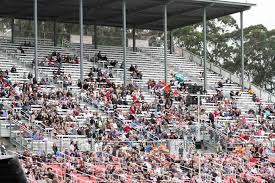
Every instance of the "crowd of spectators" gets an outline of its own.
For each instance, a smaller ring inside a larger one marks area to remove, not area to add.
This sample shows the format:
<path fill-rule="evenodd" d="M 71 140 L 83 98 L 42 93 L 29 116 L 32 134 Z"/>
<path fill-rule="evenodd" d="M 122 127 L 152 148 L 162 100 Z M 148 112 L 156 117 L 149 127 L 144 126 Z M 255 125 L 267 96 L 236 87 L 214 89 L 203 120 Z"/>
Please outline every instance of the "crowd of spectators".
<path fill-rule="evenodd" d="M 27 176 L 32 179 L 50 179 L 51 182 L 63 180 L 68 182 L 72 179 L 70 175 L 72 171 L 78 171 L 87 176 L 91 180 L 97 178 L 112 182 L 116 180 L 122 182 L 129 180 L 140 182 L 177 182 L 184 181 L 197 182 L 200 174 L 203 178 L 215 182 L 222 182 L 227 179 L 231 182 L 250 182 L 264 180 L 271 183 L 275 181 L 274 160 L 270 157 L 275 151 L 273 141 L 275 128 L 273 117 L 275 112 L 273 104 L 263 105 L 250 88 L 248 92 L 258 104 L 258 108 L 252 108 L 246 113 L 244 109 L 239 108 L 237 98 L 242 96 L 242 92 L 231 91 L 228 96 L 223 91 L 223 83 L 219 82 L 216 94 L 203 98 L 199 107 L 190 95 L 190 86 L 184 82 L 180 82 L 175 78 L 168 83 L 149 80 L 148 85 L 149 92 L 154 98 L 153 102 L 148 102 L 143 95 L 140 87 L 133 81 L 125 85 L 118 85 L 113 82 L 114 77 L 111 71 L 94 66 L 91 70 L 84 82 L 77 82 L 81 93 L 75 96 L 71 90 L 56 88 L 43 91 L 42 86 L 50 83 L 51 78 L 42 79 L 38 82 L 31 77 L 26 83 L 10 83 L 7 72 L 0 72 L 0 84 L 1 88 L 0 95 L 11 99 L 13 108 L 20 107 L 32 122 L 40 121 L 43 126 L 53 128 L 52 135 L 86 135 L 90 141 L 93 151 L 89 152 L 81 152 L 73 142 L 69 148 L 61 151 L 55 144 L 50 157 L 43 153 L 37 156 L 33 156 L 28 152 L 23 153 L 26 157 L 24 166 Z M 192 133 L 192 127 L 196 127 L 199 123 L 203 124 L 210 129 L 210 140 L 216 137 L 212 133 L 219 134 L 218 142 L 222 147 L 210 155 L 197 153 L 192 145 L 198 140 L 196 134 Z M 169 153 L 166 144 L 169 140 L 178 139 L 184 140 L 187 133 L 192 135 L 190 150 L 183 156 L 179 156 Z M 58 169 L 62 169 L 65 174 L 60 174 L 66 179 L 53 175 L 53 171 L 42 166 L 42 162 L 46 164 L 60 163 Z M 27 125 L 27 130 L 32 130 L 32 138 L 36 140 L 43 140 L 43 131 Z M 66 81 L 71 85 L 70 79 L 59 76 L 64 75 L 60 69 L 54 75 L 53 80 L 59 79 Z M 128 70 L 136 74 L 134 76 L 142 80 L 142 75 L 133 64 Z M 82 105 L 85 100 L 97 108 L 97 112 L 90 111 L 86 105 Z M 217 105 L 215 111 L 208 111 L 205 103 L 211 103 Z M 100 60 L 108 59 L 99 53 L 96 57 Z M 13 118 L 18 119 L 22 118 L 22 114 L 13 114 Z M 32 110 L 32 105 L 42 106 L 37 110 Z M 259 137 L 265 136 L 267 133 L 268 137 L 261 141 Z M 84 123 L 79 123 L 79 118 L 84 119 Z M 57 53 L 50 56 L 60 58 Z M 66 111 L 65 115 L 61 114 L 62 109 Z M 101 169 L 97 165 L 105 165 Z M 41 171 L 35 170 L 39 166 Z M 195 113 L 199 110 L 199 114 Z"/>
<path fill-rule="evenodd" d="M 188 92 L 188 86 L 183 83 L 179 85 L 175 79 L 169 84 L 152 80 L 148 81 L 148 88 L 154 95 L 158 96 L 154 102 L 149 104 L 140 99 L 140 92 L 138 88 L 135 88 L 135 83 L 131 83 L 125 87 L 115 86 L 107 83 L 100 88 L 100 92 L 97 93 L 92 80 L 90 80 L 90 87 L 86 86 L 88 96 L 95 105 L 101 104 L 106 111 L 114 106 L 117 121 L 104 124 L 101 124 L 105 131 L 100 132 L 99 139 L 105 136 L 105 140 L 127 141 L 142 140 L 145 135 L 142 130 L 145 130 L 151 139 L 179 139 L 183 137 L 172 132 L 166 131 L 169 125 L 177 127 L 178 123 L 188 129 L 188 126 L 196 124 L 196 117 L 192 111 L 196 111 L 198 106 L 188 104 L 189 93 Z M 204 102 L 217 104 L 217 110 L 208 113 L 202 104 L 200 111 L 201 121 L 207 125 L 212 126 L 213 132 L 218 131 L 227 135 L 227 139 L 220 139 L 221 147 L 219 152 L 229 150 L 228 153 L 217 154 L 217 158 L 225 156 L 224 161 L 229 161 L 232 157 L 230 156 L 240 157 L 238 163 L 229 166 L 238 177 L 232 178 L 231 181 L 239 180 L 246 181 L 256 181 L 260 179 L 271 182 L 275 179 L 269 175 L 273 175 L 274 165 L 273 160 L 268 160 L 269 155 L 274 153 L 274 146 L 271 141 L 260 143 L 256 136 L 265 133 L 272 135 L 274 131 L 274 125 L 269 116 L 273 116 L 273 111 L 274 105 L 271 104 L 264 107 L 259 107 L 259 112 L 254 109 L 249 110 L 247 114 L 237 107 L 237 100 L 233 97 L 241 97 L 243 92 L 237 92 L 231 95 L 231 99 L 227 99 L 221 89 L 217 89 L 217 94 L 205 98 Z M 252 168 L 248 169 L 244 168 L 236 170 L 237 165 L 245 161 L 249 162 L 254 160 L 255 158 L 262 164 L 268 165 L 269 169 L 265 175 L 260 175 L 260 172 L 265 171 L 265 169 L 255 172 Z M 224 167 L 218 169 L 218 172 L 212 171 L 213 175 L 211 179 L 218 182 L 226 178 L 224 174 L 234 173 L 228 171 L 224 173 Z M 260 157 L 255 157 L 249 153 L 250 151 L 246 144 L 253 143 L 259 149 L 266 152 Z M 121 104 L 129 104 L 129 109 L 125 114 L 120 107 L 116 108 L 117 104 L 117 98 Z M 236 152 L 240 147 L 245 148 L 243 152 L 246 156 L 250 155 L 249 159 L 245 159 Z M 209 163 L 209 159 L 205 158 L 205 167 L 213 166 L 212 162 Z M 249 118 L 260 119 L 250 124 L 246 122 Z M 225 117 L 231 121 L 224 123 L 218 120 Z M 125 134 L 117 133 L 115 129 L 122 130 Z M 171 86 L 177 86 L 177 89 L 172 91 Z M 255 96 L 249 88 L 248 94 Z M 211 161 L 218 161 L 214 157 Z M 250 141 L 246 140 L 248 134 Z M 224 88 L 220 83 L 219 88 Z M 210 174 L 207 170 L 205 175 Z M 262 156 L 266 158 L 263 161 Z M 178 177 L 174 179 L 180 180 Z M 189 176 L 189 179 L 194 178 Z M 123 103 L 123 97 L 125 102 Z M 108 129 L 106 134 L 106 128 Z"/>
<path fill-rule="evenodd" d="M 46 59 L 39 64 L 45 66 L 45 65 L 49 66 L 53 66 L 60 67 L 62 66 L 62 63 L 79 64 L 80 62 L 80 58 L 78 56 L 74 55 L 73 56 L 69 55 L 63 55 L 58 52 L 56 52 L 54 51 L 53 53 L 46 57 L 44 58 Z"/>

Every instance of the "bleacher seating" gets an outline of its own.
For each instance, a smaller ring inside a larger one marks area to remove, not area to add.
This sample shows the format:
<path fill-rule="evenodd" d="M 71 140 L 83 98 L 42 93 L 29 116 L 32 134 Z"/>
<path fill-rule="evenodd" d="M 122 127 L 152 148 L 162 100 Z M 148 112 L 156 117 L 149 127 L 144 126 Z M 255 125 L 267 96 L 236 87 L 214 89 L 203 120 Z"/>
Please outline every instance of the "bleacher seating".
<path fill-rule="evenodd" d="M 187 99 L 190 93 L 186 87 L 190 84 L 201 85 L 203 80 L 203 71 L 200 66 L 186 59 L 168 54 L 169 78 L 170 83 L 158 82 L 163 80 L 164 76 L 162 59 L 164 54 L 161 48 L 140 48 L 141 52 L 135 52 L 127 51 L 127 85 L 122 87 L 122 78 L 123 72 L 119 67 L 122 63 L 122 48 L 114 47 L 100 46 L 95 50 L 92 45 L 85 45 L 84 73 L 85 79 L 84 83 L 79 83 L 79 64 L 62 63 L 60 67 L 46 65 L 39 67 L 40 75 L 37 89 L 27 89 L 27 93 L 31 91 L 41 100 L 34 99 L 34 103 L 30 105 L 24 104 L 16 106 L 16 102 L 21 104 L 21 100 L 11 96 L 1 98 L 13 117 L 20 113 L 19 119 L 3 119 L 5 122 L 1 126 L 2 137 L 9 136 L 13 142 L 24 150 L 28 149 L 38 156 L 44 157 L 43 153 L 54 153 L 50 163 L 45 163 L 45 167 L 50 167 L 60 182 L 68 179 L 81 182 L 119 181 L 117 180 L 144 182 L 161 180 L 171 182 L 177 182 L 194 180 L 201 176 L 204 181 L 215 182 L 219 178 L 225 182 L 247 179 L 261 181 L 274 177 L 274 169 L 272 164 L 274 153 L 273 149 L 275 141 L 273 135 L 274 116 L 273 111 L 274 105 L 262 100 L 254 100 L 253 95 L 248 92 L 240 92 L 239 86 L 212 72 L 208 75 L 209 87 L 206 95 L 201 97 L 199 107 L 195 101 L 188 105 Z M 21 46 L 28 39 L 20 38 L 13 44 L 6 42 L 0 42 L 3 52 L 0 56 L 0 69 L 7 70 L 14 66 L 18 69 L 16 73 L 9 73 L 9 80 L 13 86 L 16 82 L 22 89 L 25 84 L 34 85 L 32 79 L 27 79 L 27 74 L 32 71 L 31 67 L 34 52 L 32 46 Z M 54 47 L 49 40 L 40 41 L 39 52 L 39 61 L 55 51 L 61 54 L 76 55 L 80 46 L 75 44 L 70 48 Z M 108 56 L 108 60 L 118 60 L 117 67 L 108 67 L 108 61 L 93 60 L 95 55 L 100 51 Z M 142 79 L 133 79 L 128 68 L 135 64 L 142 73 Z M 182 73 L 187 79 L 181 85 L 175 77 L 175 73 Z M 70 74 L 72 81 L 68 86 L 64 85 L 65 79 Z M 196 151 L 195 146 L 199 141 L 201 150 L 199 155 Z M 201 175 L 196 173 L 201 165 L 199 162 L 203 162 Z M 16 50 L 20 45 L 26 53 L 21 53 Z M 250 168 L 243 165 L 243 161 L 252 163 Z M 148 79 L 153 79 L 156 84 L 148 85 Z M 211 154 L 204 153 L 208 147 Z M 40 83 L 48 78 L 48 83 Z M 258 148 L 257 152 L 253 152 L 252 148 Z M 67 178 L 69 168 L 72 172 Z M 227 151 L 218 155 L 216 152 Z M 198 131 L 202 137 L 198 138 Z M 260 155 L 262 159 L 258 160 Z M 227 162 L 229 167 L 225 166 Z"/>

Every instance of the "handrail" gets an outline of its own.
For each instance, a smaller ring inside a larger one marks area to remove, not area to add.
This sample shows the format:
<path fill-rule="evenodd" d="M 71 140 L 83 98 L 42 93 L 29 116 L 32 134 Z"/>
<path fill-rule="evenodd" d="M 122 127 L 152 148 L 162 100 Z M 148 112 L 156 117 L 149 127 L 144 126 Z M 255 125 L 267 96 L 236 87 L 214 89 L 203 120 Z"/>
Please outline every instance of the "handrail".
<path fill-rule="evenodd" d="M 207 124 L 203 123 L 203 126 L 210 130 L 217 132 L 216 133 L 224 138 L 227 138 L 227 136 L 223 133 L 212 127 Z"/>
<path fill-rule="evenodd" d="M 207 69 L 209 69 L 216 73 L 221 75 L 224 77 L 228 78 L 234 82 L 240 85 L 241 85 L 241 78 L 240 78 L 233 73 L 221 67 L 207 61 L 206 63 Z M 244 82 L 245 88 L 247 88 L 251 87 L 255 94 L 261 98 L 265 99 L 266 101 L 271 102 L 269 101 L 275 102 L 275 96 L 271 93 L 267 91 L 262 89 L 258 86 L 248 81 L 246 81 Z M 190 59 L 190 61 L 194 62 L 200 65 L 202 65 L 202 58 L 197 55 L 194 54 L 187 50 L 182 48 L 178 48 L 178 50 L 182 50 L 178 53 L 175 53 L 177 57 L 178 56 L 183 57 L 187 59 Z"/>

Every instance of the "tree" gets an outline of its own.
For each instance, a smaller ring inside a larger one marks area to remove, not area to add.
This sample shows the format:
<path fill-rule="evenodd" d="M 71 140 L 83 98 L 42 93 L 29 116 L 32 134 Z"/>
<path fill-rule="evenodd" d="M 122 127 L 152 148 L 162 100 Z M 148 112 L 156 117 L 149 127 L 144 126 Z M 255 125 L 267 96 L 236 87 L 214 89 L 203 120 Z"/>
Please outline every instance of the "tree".
<path fill-rule="evenodd" d="M 271 80 L 272 76 L 272 68 L 274 64 L 274 53 L 275 43 L 273 38 L 275 37 L 274 31 L 269 31 L 262 25 L 255 25 L 257 26 L 252 26 L 246 29 L 245 31 L 246 35 L 245 48 L 245 56 L 246 54 L 245 61 L 247 70 L 252 74 L 253 78 L 253 82 L 257 84 L 263 85 L 267 83 Z"/>
<path fill-rule="evenodd" d="M 251 77 L 253 83 L 263 86 L 270 82 L 275 70 L 275 30 L 268 31 L 263 25 L 254 25 L 244 29 L 245 41 L 244 39 L 245 53 L 245 73 Z M 240 31 L 236 22 L 230 15 L 213 20 L 207 21 L 208 33 L 207 37 L 208 45 L 207 56 L 209 61 L 221 66 L 234 73 L 239 74 L 241 73 L 241 62 Z M 203 28 L 201 24 L 197 24 L 195 25 L 177 29 L 174 33 L 177 44 L 198 55 L 202 56 L 203 52 Z"/>
<path fill-rule="evenodd" d="M 232 52 L 234 52 L 234 48 L 230 41 L 230 36 L 231 32 L 237 30 L 238 26 L 235 19 L 230 16 L 225 16 L 220 18 L 207 21 L 207 47 L 208 45 L 207 56 L 209 61 L 214 63 L 220 65 L 224 62 L 232 59 Z M 197 24 L 195 25 L 189 26 L 182 28 L 178 29 L 173 33 L 176 38 L 176 43 L 181 46 L 185 47 L 188 50 L 198 55 L 203 56 L 203 24 Z"/>
<path fill-rule="evenodd" d="M 10 29 L 10 25 L 11 21 L 9 18 L 0 18 L 0 32 L 6 32 L 8 28 L 9 29 Z"/>

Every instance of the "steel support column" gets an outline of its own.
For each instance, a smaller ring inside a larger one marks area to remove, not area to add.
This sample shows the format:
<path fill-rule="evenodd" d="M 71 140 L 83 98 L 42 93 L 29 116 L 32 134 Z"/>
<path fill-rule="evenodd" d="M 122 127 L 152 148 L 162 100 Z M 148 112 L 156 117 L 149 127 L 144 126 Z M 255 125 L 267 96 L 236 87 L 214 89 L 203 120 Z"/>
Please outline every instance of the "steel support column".
<path fill-rule="evenodd" d="M 126 69 L 127 71 L 126 64 L 126 47 L 127 43 L 125 42 L 127 42 L 126 38 L 127 40 L 126 35 L 127 37 L 126 30 L 126 0 L 122 0 L 122 10 L 123 26 L 123 55 L 124 71 L 124 86 L 126 86 Z"/>
<path fill-rule="evenodd" d="M 244 85 L 244 39 L 243 24 L 243 12 L 240 12 L 240 21 L 241 37 L 241 80 L 242 90 L 243 92 L 245 88 Z"/>
<path fill-rule="evenodd" d="M 203 43 L 204 47 L 204 52 L 203 50 L 204 54 L 204 90 L 206 93 L 207 89 L 207 69 L 206 65 L 207 59 L 207 13 L 206 6 L 203 11 L 203 25 L 204 39 Z"/>
<path fill-rule="evenodd" d="M 83 0 L 79 0 L 79 14 L 80 12 L 79 16 L 80 20 L 79 18 L 80 30 L 80 79 L 82 83 L 84 79 L 83 66 L 84 59 L 83 54 Z"/>
<path fill-rule="evenodd" d="M 133 28 L 132 32 L 133 31 L 132 33 L 134 34 L 132 35 L 133 37 L 132 36 L 133 41 L 133 50 L 135 53 L 136 49 L 136 29 L 134 25 Z"/>
<path fill-rule="evenodd" d="M 35 31 L 34 35 L 35 33 L 34 46 L 35 50 L 34 54 L 35 70 L 35 79 L 38 80 L 38 21 L 37 6 L 37 0 L 34 0 L 34 33 Z"/>
<path fill-rule="evenodd" d="M 14 18 L 12 18 L 11 21 L 11 42 L 14 43 Z"/>
<path fill-rule="evenodd" d="M 56 20 L 54 20 L 53 29 L 54 36 L 53 34 L 54 47 L 55 46 L 57 46 L 57 34 L 56 36 L 57 31 L 56 28 L 57 30 L 56 24 Z"/>
<path fill-rule="evenodd" d="M 173 54 L 173 34 L 172 29 L 169 33 L 169 37 L 170 43 L 169 44 L 170 54 Z"/>
<path fill-rule="evenodd" d="M 97 25 L 94 25 L 94 48 L 97 49 Z"/>
<path fill-rule="evenodd" d="M 164 18 L 163 16 L 164 20 L 164 79 L 166 83 L 168 81 L 167 74 L 167 4 L 165 4 L 164 7 L 164 16 L 163 14 Z"/>

